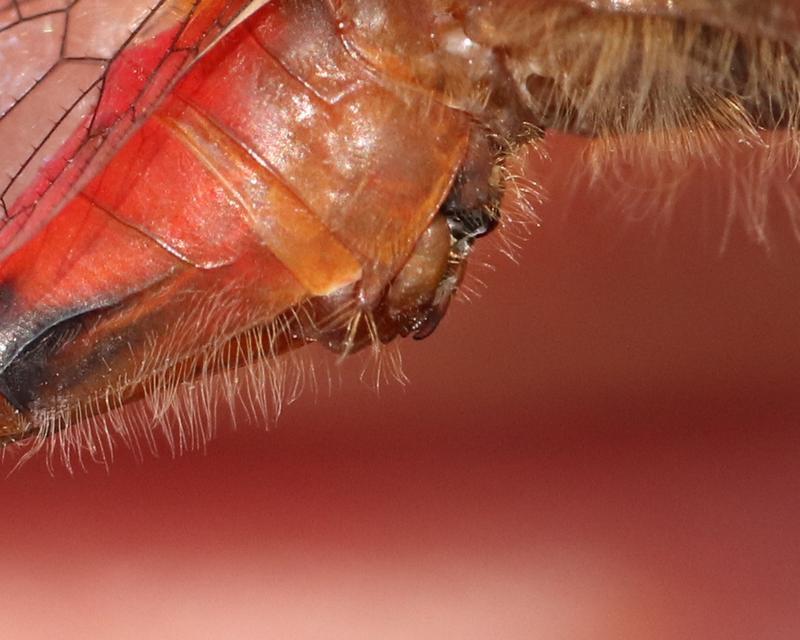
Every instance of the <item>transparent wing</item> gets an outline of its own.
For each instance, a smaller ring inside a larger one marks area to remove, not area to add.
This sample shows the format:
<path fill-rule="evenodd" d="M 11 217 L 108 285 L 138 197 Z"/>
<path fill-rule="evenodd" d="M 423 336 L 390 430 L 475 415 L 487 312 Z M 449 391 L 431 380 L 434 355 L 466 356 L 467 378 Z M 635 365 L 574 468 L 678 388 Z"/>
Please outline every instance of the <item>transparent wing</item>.
<path fill-rule="evenodd" d="M 248 0 L 0 0 L 0 258 L 9 254 L 53 217 L 70 194 L 94 173 L 117 146 L 148 113 L 174 81 L 252 1 Z"/>

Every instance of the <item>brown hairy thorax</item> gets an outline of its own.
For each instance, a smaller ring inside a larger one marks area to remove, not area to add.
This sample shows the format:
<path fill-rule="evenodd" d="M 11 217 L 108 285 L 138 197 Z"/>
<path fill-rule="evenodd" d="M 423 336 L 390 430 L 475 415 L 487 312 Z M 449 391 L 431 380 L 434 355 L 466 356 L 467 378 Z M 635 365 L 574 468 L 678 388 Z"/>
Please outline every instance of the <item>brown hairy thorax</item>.
<path fill-rule="evenodd" d="M 575 0 L 589 8 L 608 12 L 613 11 L 654 16 L 662 16 L 689 20 L 740 33 L 755 35 L 775 40 L 794 41 L 800 28 L 800 6 L 796 0 L 771 0 L 767 2 L 760 0 Z"/>
<path fill-rule="evenodd" d="M 655 177 L 663 171 L 665 163 L 680 167 L 690 158 L 705 158 L 717 164 L 733 162 L 741 147 L 753 148 L 766 182 L 791 170 L 798 158 L 798 127 L 800 119 L 799 3 L 792 1 L 726 0 L 633 0 L 620 2 L 576 0 L 490 0 L 485 2 L 433 0 L 411 4 L 386 0 L 368 1 L 346 0 L 336 3 L 344 18 L 344 34 L 358 54 L 394 77 L 442 91 L 451 105 L 469 112 L 510 141 L 520 134 L 520 121 L 536 128 L 585 136 L 598 141 L 584 165 L 594 178 L 607 178 L 620 163 L 652 166 Z M 763 213 L 750 210 L 751 218 Z"/>
<path fill-rule="evenodd" d="M 495 0 L 483 3 L 465 3 L 466 33 L 505 52 L 507 67 L 541 128 L 584 136 L 592 140 L 569 174 L 577 189 L 598 181 L 608 184 L 611 197 L 607 206 L 640 217 L 647 214 L 657 223 L 668 219 L 687 179 L 713 167 L 715 177 L 707 182 L 717 201 L 728 203 L 727 223 L 741 222 L 759 243 L 769 244 L 769 202 L 785 203 L 796 235 L 798 227 L 796 166 L 800 157 L 800 4 L 794 0 L 684 0 L 568 1 L 534 0 L 521 5 L 510 0 Z"/>
<path fill-rule="evenodd" d="M 170 325 L 168 340 L 158 333 L 149 338 L 137 363 L 115 382 L 65 402 L 31 403 L 31 410 L 13 414 L 9 440 L 31 434 L 36 447 L 104 459 L 114 437 L 121 437 L 135 449 L 141 446 L 131 423 L 178 424 L 177 434 L 165 426 L 165 437 L 174 449 L 196 446 L 211 437 L 217 401 L 241 401 L 256 414 L 276 413 L 284 401 L 293 399 L 311 375 L 285 352 L 314 341 L 345 355 L 368 345 L 378 349 L 398 336 L 425 337 L 433 331 L 460 285 L 473 242 L 509 217 L 508 201 L 514 200 L 524 211 L 526 195 L 533 193 L 521 173 L 519 158 L 554 129 L 597 141 L 590 155 L 580 160 L 593 179 L 614 176 L 613 166 L 634 162 L 651 166 L 655 176 L 696 156 L 720 164 L 736 161 L 743 149 L 754 159 L 748 180 L 754 190 L 772 188 L 772 180 L 783 181 L 782 198 L 796 197 L 789 177 L 800 154 L 797 133 L 800 116 L 800 54 L 793 34 L 798 33 L 796 4 L 788 2 L 686 0 L 682 1 L 472 0 L 316 0 L 312 2 L 272 2 L 295 18 L 303 10 L 312 20 L 324 20 L 339 44 L 380 89 L 388 91 L 426 126 L 424 115 L 443 107 L 463 119 L 463 151 L 457 165 L 441 168 L 452 175 L 430 177 L 448 185 L 407 252 L 390 257 L 398 266 L 392 273 L 353 283 L 329 293 L 312 296 L 266 320 L 235 287 L 222 287 L 206 296 L 192 292 L 182 305 L 187 311 Z M 101 312 L 72 325 L 47 348 L 67 359 L 77 337 L 121 324 L 118 307 L 111 321 Z M 313 69 L 313 48 L 298 41 L 277 55 L 286 69 Z M 753 205 L 744 214 L 758 232 L 763 228 L 763 212 Z M 38 376 L 54 359 L 51 353 L 36 362 Z M 120 407 L 136 398 L 145 400 L 131 414 Z M 216 327 L 211 342 L 196 327 L 212 324 Z M 143 436 L 148 446 L 155 446 L 152 428 L 145 428 Z M 129 299 L 127 314 L 136 318 L 139 303 Z M 375 127 L 392 118 L 378 112 Z M 505 191 L 507 198 L 502 217 L 500 201 Z M 194 331 L 198 341 L 183 339 Z M 364 274 L 375 266 L 364 262 Z"/>

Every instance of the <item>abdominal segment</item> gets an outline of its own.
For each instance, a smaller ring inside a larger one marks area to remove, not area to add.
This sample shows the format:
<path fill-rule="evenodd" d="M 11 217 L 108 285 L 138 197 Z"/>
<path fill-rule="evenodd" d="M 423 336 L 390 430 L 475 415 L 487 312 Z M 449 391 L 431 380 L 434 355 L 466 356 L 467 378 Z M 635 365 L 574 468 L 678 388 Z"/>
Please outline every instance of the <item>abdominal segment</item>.
<path fill-rule="evenodd" d="M 364 346 L 364 335 L 381 342 L 420 328 L 439 295 L 455 293 L 450 283 L 440 291 L 440 281 L 450 277 L 451 238 L 447 224 L 437 216 L 473 140 L 484 135 L 463 112 L 447 107 L 432 91 L 396 84 L 347 52 L 334 16 L 322 2 L 272 2 L 235 29 L 196 64 L 97 176 L 34 238 L 0 265 L 0 390 L 2 397 L 0 436 L 5 442 L 53 434 L 79 422 L 93 421 L 95 433 L 115 430 L 113 419 L 98 428 L 98 416 L 113 415 L 120 406 L 137 398 L 163 398 L 169 389 L 314 341 L 346 353 Z M 384 301 L 393 279 L 402 271 L 403 280 Z"/>

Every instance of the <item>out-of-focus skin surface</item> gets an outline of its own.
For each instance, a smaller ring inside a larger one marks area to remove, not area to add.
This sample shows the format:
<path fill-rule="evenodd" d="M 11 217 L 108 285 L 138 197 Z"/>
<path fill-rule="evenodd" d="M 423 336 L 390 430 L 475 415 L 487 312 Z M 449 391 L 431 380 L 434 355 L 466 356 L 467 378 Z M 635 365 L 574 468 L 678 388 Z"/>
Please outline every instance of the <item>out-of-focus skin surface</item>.
<path fill-rule="evenodd" d="M 98 467 L 70 479 L 62 470 L 49 477 L 43 458 L 35 459 L 0 484 L 0 520 L 3 524 L 3 638 L 404 638 L 794 639 L 800 631 L 800 553 L 797 546 L 800 481 L 797 382 L 800 365 L 800 253 L 779 205 L 770 211 L 774 237 L 768 251 L 734 228 L 720 256 L 727 202 L 699 211 L 708 187 L 702 182 L 682 199 L 670 224 L 624 223 L 607 190 L 569 190 L 564 168 L 582 152 L 575 140 L 552 139 L 550 160 L 529 170 L 549 187 L 550 201 L 537 210 L 544 223 L 520 253 L 517 267 L 494 255 L 495 272 L 476 272 L 489 286 L 478 301 L 455 306 L 433 339 L 403 346 L 410 386 L 386 385 L 379 396 L 355 381 L 356 365 L 330 396 L 305 394 L 266 436 L 256 424 L 227 430 L 201 454 L 134 461 L 122 451 L 107 475 Z"/>
<path fill-rule="evenodd" d="M 555 188 L 540 213 L 546 222 L 525 246 L 518 267 L 493 257 L 497 271 L 479 274 L 489 287 L 479 300 L 455 307 L 438 333 L 424 343 L 403 345 L 410 386 L 385 385 L 379 397 L 348 374 L 330 397 L 305 395 L 268 435 L 252 425 L 226 431 L 201 454 L 133 462 L 122 453 L 108 475 L 96 467 L 73 478 L 47 476 L 43 460 L 34 460 L 0 485 L 0 508 L 5 540 L 3 634 L 17 639 L 109 637 L 120 638 L 498 638 L 784 640 L 800 633 L 800 553 L 797 546 L 800 478 L 797 392 L 800 254 L 793 240 L 766 252 L 734 231 L 725 254 L 719 255 L 721 210 L 703 215 L 688 207 L 656 234 L 648 223 L 626 223 L 604 207 L 602 189 L 571 195 L 553 179 L 581 151 L 574 141 L 553 140 L 551 161 L 536 168 Z M 778 231 L 785 212 L 773 211 Z"/>

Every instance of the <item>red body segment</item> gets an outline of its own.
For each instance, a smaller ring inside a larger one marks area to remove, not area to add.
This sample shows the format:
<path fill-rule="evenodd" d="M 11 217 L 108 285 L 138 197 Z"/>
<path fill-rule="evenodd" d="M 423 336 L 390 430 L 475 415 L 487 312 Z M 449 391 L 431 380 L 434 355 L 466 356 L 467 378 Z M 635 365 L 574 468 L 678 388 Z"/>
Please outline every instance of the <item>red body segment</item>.
<path fill-rule="evenodd" d="M 444 199 L 467 150 L 471 127 L 469 117 L 442 104 L 430 90 L 401 85 L 348 53 L 332 13 L 321 3 L 272 2 L 234 29 L 185 76 L 104 167 L 37 236 L 0 265 L 0 280 L 12 302 L 0 314 L 7 349 L 0 362 L 5 368 L 37 340 L 74 316 L 87 316 L 77 337 L 47 355 L 47 373 L 25 367 L 5 392 L 17 409 L 49 411 L 113 393 L 124 400 L 155 376 L 206 356 L 252 326 L 269 326 L 279 315 L 321 296 L 336 294 L 336 304 L 374 305 L 409 256 Z M 126 57 L 124 69 L 149 67 L 153 47 L 143 49 L 140 64 Z M 46 242 L 72 234 L 81 238 L 50 251 Z M 139 83 L 109 97 L 140 94 Z M 338 331 L 350 315 L 341 313 L 340 324 L 325 329 Z M 312 318 L 308 332 L 321 330 Z"/>

